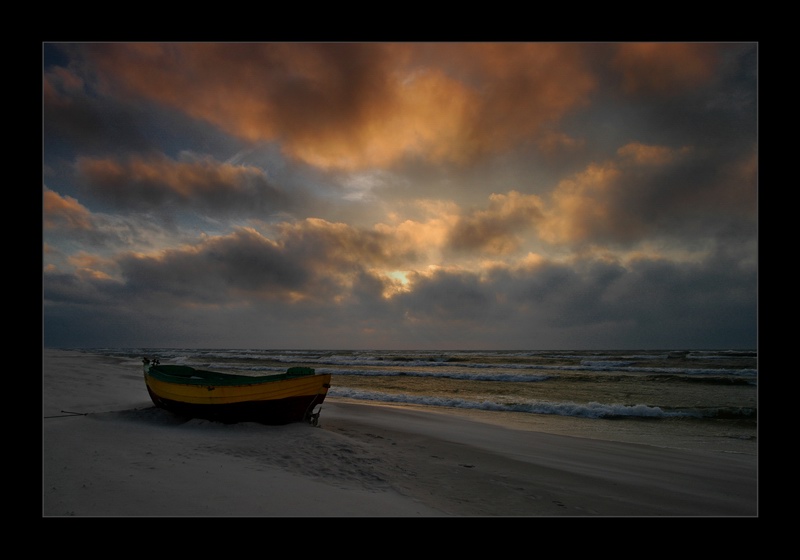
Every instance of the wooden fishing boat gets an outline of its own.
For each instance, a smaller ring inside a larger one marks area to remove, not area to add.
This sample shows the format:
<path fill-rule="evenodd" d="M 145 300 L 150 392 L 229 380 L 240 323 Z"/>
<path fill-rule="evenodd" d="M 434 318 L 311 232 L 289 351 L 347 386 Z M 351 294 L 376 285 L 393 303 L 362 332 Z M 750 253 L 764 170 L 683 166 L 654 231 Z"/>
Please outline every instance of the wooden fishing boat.
<path fill-rule="evenodd" d="M 292 422 L 306 421 L 314 425 L 318 424 L 320 406 L 324 400 L 330 387 L 331 374 L 317 374 L 312 367 L 289 367 L 285 373 L 257 376 L 224 373 L 197 369 L 182 365 L 164 365 L 157 359 L 143 358 L 144 376 L 149 395 L 156 406 L 186 417 L 201 418 L 229 423 L 249 421 L 271 424 L 284 424 Z"/>

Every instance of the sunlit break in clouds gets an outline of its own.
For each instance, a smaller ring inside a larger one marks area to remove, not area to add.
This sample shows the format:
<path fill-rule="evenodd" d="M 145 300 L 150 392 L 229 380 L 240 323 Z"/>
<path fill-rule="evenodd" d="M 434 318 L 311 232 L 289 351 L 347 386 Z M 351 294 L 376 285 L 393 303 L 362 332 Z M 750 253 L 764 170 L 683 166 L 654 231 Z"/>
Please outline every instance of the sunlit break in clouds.
<path fill-rule="evenodd" d="M 757 43 L 44 43 L 43 48 L 43 331 L 45 347 L 179 347 L 401 349 L 755 348 L 757 344 L 758 216 L 758 47 Z"/>

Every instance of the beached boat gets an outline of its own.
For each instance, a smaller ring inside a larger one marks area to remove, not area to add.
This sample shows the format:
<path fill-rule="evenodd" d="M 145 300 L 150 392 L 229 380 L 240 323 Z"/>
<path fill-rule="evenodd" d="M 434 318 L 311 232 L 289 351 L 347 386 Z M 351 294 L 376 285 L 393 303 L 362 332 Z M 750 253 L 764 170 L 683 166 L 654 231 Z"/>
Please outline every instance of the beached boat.
<path fill-rule="evenodd" d="M 320 406 L 324 400 L 330 387 L 331 374 L 317 374 L 312 367 L 289 367 L 285 373 L 257 376 L 224 373 L 197 369 L 182 365 L 164 365 L 157 359 L 143 358 L 144 376 L 149 395 L 156 406 L 183 416 L 208 419 L 228 423 L 250 421 L 268 424 L 282 424 L 305 421 L 314 425 L 318 424 Z"/>

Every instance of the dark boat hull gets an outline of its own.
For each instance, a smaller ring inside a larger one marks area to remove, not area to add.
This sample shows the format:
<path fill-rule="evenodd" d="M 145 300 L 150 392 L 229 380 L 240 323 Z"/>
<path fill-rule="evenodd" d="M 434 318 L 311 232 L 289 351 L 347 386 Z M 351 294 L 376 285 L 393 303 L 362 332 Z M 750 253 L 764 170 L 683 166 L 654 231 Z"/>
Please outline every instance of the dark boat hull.
<path fill-rule="evenodd" d="M 197 404 L 181 402 L 160 397 L 148 388 L 148 392 L 154 404 L 158 407 L 187 418 L 198 418 L 225 423 L 254 422 L 271 425 L 281 425 L 290 423 L 307 421 L 315 424 L 315 408 L 324 401 L 325 395 L 290 397 L 284 399 L 267 401 L 220 404 Z"/>

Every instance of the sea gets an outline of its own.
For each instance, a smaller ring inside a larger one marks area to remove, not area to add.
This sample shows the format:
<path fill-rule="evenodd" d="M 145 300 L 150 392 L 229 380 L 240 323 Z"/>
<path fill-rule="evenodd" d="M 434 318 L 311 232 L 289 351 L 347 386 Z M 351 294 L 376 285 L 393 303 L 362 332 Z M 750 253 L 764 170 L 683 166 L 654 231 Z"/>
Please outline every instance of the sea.
<path fill-rule="evenodd" d="M 758 453 L 758 350 L 567 350 L 471 351 L 419 350 L 280 350 L 169 348 L 98 348 L 79 351 L 125 358 L 157 357 L 163 364 L 182 364 L 204 369 L 260 375 L 281 372 L 292 366 L 306 366 L 333 376 L 328 401 L 360 402 L 459 414 L 520 429 L 670 447 L 753 454 Z M 324 403 L 320 419 L 324 426 Z"/>

